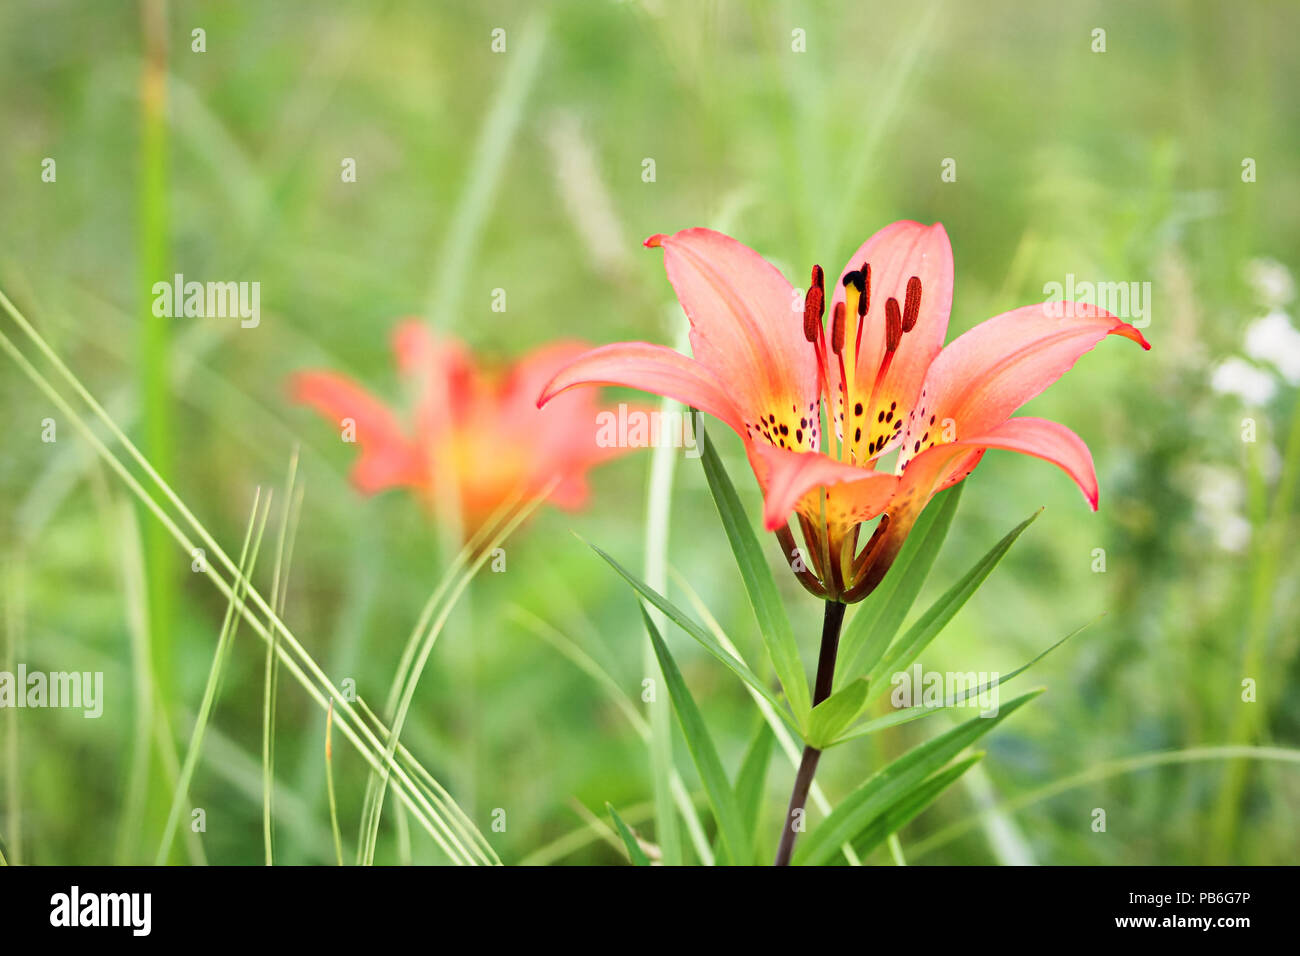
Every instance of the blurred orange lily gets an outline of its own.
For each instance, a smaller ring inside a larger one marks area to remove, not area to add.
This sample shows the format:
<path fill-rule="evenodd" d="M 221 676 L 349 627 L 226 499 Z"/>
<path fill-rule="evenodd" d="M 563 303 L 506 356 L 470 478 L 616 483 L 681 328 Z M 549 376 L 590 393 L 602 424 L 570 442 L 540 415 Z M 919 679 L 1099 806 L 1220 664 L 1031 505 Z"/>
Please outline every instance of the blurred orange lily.
<path fill-rule="evenodd" d="M 796 555 L 787 519 L 796 513 L 812 558 L 813 571 L 801 570 L 800 579 L 816 595 L 847 602 L 864 598 L 884 576 L 920 512 L 935 494 L 967 477 L 990 447 L 1033 455 L 1058 465 L 1073 479 L 1096 511 L 1099 493 L 1091 453 L 1078 435 L 1059 423 L 1011 414 L 1067 371 L 1081 355 L 1112 333 L 1150 347 L 1138 329 L 1099 308 L 1069 302 L 1031 305 L 989 319 L 944 346 L 951 304 L 954 260 L 944 227 L 904 221 L 887 226 L 859 247 L 833 287 L 829 340 L 823 323 L 826 307 L 823 271 L 815 265 L 801 318 L 793 308 L 795 292 L 778 270 L 744 244 L 712 230 L 695 229 L 647 238 L 645 246 L 663 248 L 667 275 L 690 322 L 693 358 L 645 341 L 606 345 L 580 356 L 557 374 L 539 395 L 539 408 L 575 386 L 604 384 L 634 387 L 680 400 L 717 417 L 740 435 L 764 496 L 764 526 L 778 533 L 788 561 Z M 870 541 L 858 552 L 859 527 L 880 516 Z M 892 470 L 876 470 L 881 457 L 898 452 Z M 822 408 L 833 426 L 833 439 L 824 442 Z"/>
<path fill-rule="evenodd" d="M 292 376 L 291 395 L 346 431 L 361 449 L 351 476 L 356 487 L 366 495 L 397 487 L 412 488 L 432 509 L 439 489 L 457 494 L 464 534 L 468 537 L 511 496 L 536 497 L 550 488 L 548 502 L 567 510 L 581 507 L 589 494 L 585 475 L 591 467 L 622 452 L 618 447 L 600 447 L 594 437 L 598 410 L 594 393 L 577 393 L 561 407 L 537 408 L 535 398 L 543 384 L 590 347 L 582 342 L 561 342 L 536 349 L 498 376 L 487 376 L 475 365 L 466 347 L 456 340 L 435 338 L 420 320 L 406 320 L 394 332 L 393 345 L 399 374 L 415 400 L 408 422 L 350 378 L 330 371 L 305 371 Z"/>

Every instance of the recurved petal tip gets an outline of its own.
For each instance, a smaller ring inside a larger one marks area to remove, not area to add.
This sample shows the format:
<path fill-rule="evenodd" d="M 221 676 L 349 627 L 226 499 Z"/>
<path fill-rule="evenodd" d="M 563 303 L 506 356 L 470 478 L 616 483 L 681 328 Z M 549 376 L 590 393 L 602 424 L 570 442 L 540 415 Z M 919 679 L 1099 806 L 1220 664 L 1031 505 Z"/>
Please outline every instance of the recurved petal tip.
<path fill-rule="evenodd" d="M 1113 330 L 1113 334 L 1117 334 L 1129 338 L 1137 343 L 1145 350 L 1151 350 L 1151 345 L 1142 334 L 1135 326 L 1125 323 L 1120 323 L 1120 325 Z"/>
<path fill-rule="evenodd" d="M 665 234 L 657 233 L 644 240 L 643 246 L 647 248 L 653 248 L 660 247 L 664 239 L 667 238 Z"/>

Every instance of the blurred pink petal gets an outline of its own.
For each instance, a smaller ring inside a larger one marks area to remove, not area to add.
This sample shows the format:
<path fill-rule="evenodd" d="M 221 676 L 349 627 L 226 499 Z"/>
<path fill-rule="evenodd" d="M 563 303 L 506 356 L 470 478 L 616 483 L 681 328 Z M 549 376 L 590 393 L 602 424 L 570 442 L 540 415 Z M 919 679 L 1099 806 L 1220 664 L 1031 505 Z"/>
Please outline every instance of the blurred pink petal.
<path fill-rule="evenodd" d="M 398 373 L 411 389 L 413 405 L 405 422 L 390 408 L 350 380 L 332 372 L 311 371 L 295 374 L 290 387 L 294 400 L 311 406 L 336 425 L 348 418 L 356 422 L 355 439 L 361 453 L 351 476 L 359 491 L 369 494 L 395 487 L 408 487 L 431 505 L 442 490 L 455 492 L 467 537 L 512 496 L 534 497 L 551 486 L 548 501 L 561 508 L 580 508 L 587 499 L 586 471 L 627 449 L 597 444 L 597 417 L 601 410 L 592 391 L 576 392 L 541 410 L 535 400 L 543 385 L 590 348 L 583 342 L 564 342 L 540 347 L 496 375 L 479 367 L 463 343 L 435 337 L 421 320 L 409 319 L 394 329 L 393 346 Z"/>

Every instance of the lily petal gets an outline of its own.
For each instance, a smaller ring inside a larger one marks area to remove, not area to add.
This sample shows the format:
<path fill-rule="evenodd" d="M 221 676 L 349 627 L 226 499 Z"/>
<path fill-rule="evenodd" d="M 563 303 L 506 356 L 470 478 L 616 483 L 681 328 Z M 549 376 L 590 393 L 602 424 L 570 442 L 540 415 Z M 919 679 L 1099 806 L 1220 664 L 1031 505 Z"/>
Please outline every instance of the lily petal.
<path fill-rule="evenodd" d="M 911 408 L 930 364 L 940 352 L 946 335 L 951 306 L 954 272 L 951 242 L 942 224 L 925 225 L 914 221 L 898 221 L 884 228 L 868 239 L 851 257 L 836 283 L 831 305 L 845 301 L 844 276 L 868 263 L 870 267 L 870 301 L 857 355 L 856 374 L 859 389 L 869 394 L 885 354 L 887 300 L 894 297 L 900 307 L 906 305 L 908 281 L 915 275 L 922 283 L 918 316 L 914 327 L 903 336 L 881 385 L 876 405 L 897 402 L 901 408 Z M 838 369 L 832 366 L 832 378 L 838 389 Z M 847 354 L 852 355 L 850 342 Z"/>
<path fill-rule="evenodd" d="M 352 472 L 352 480 L 361 492 L 370 494 L 395 486 L 419 485 L 425 477 L 426 465 L 414 444 L 406 437 L 396 417 L 384 404 L 346 377 L 327 372 L 302 372 L 291 378 L 291 395 L 295 401 L 310 405 L 338 428 L 345 418 L 355 421 L 356 442 L 361 452 Z"/>
<path fill-rule="evenodd" d="M 1055 310 L 1067 313 L 1063 318 L 1052 314 L 1053 304 L 1039 304 L 1010 311 L 982 322 L 950 343 L 932 364 L 903 434 L 900 466 L 930 447 L 955 437 L 983 436 L 1007 420 L 1015 410 L 1045 389 L 1073 366 L 1077 359 L 1108 335 L 1122 335 L 1149 349 L 1150 345 L 1136 328 L 1098 307 L 1073 303 L 1055 304 Z"/>
<path fill-rule="evenodd" d="M 787 420 L 786 406 L 799 409 L 795 417 L 805 414 L 819 392 L 815 352 L 803 335 L 802 300 L 796 302 L 791 284 L 759 254 L 738 241 L 712 230 L 694 227 L 669 236 L 656 234 L 645 241 L 646 246 L 663 248 L 666 273 L 691 324 L 691 343 L 695 359 L 728 385 L 744 418 L 752 423 L 773 413 Z"/>
<path fill-rule="evenodd" d="M 627 342 L 602 346 L 585 353 L 562 369 L 543 389 L 536 403 L 540 408 L 568 389 L 583 385 L 623 386 L 667 396 L 711 414 L 742 434 L 744 430 L 743 417 L 730 393 L 714 374 L 699 363 L 669 348 L 644 342 Z"/>
<path fill-rule="evenodd" d="M 506 414 L 521 413 L 525 410 L 536 410 L 538 396 L 548 383 L 561 371 L 592 350 L 588 343 L 576 341 L 558 341 L 536 348 L 520 359 L 501 386 L 501 403 Z M 596 392 L 581 393 L 594 399 Z"/>
<path fill-rule="evenodd" d="M 759 441 L 749 446 L 750 459 L 764 493 L 764 525 L 770 532 L 784 526 L 797 506 L 810 519 L 820 522 L 820 498 L 811 493 L 820 488 L 834 489 L 828 495 L 828 521 L 834 524 L 849 525 L 870 519 L 884 511 L 901 480 L 896 476 L 841 462 L 819 452 L 794 452 Z M 849 512 L 863 515 L 852 521 Z"/>
<path fill-rule="evenodd" d="M 873 554 L 873 561 L 861 585 L 866 593 L 876 586 L 888 571 L 920 514 L 938 492 L 966 478 L 989 449 L 1009 450 L 1038 457 L 1061 467 L 1079 486 L 1092 510 L 1097 510 L 1099 492 L 1092 456 L 1085 443 L 1073 431 L 1058 423 L 1038 418 L 1022 417 L 1010 419 L 980 436 L 939 445 L 923 451 L 909 462 L 903 470 L 898 490 L 888 506 L 889 523 Z"/>
<path fill-rule="evenodd" d="M 392 346 L 399 373 L 412 382 L 415 396 L 414 421 L 416 432 L 427 442 L 442 434 L 451 426 L 465 419 L 483 388 L 466 348 L 456 339 L 436 339 L 425 320 L 410 318 L 400 323 L 392 334 Z"/>
<path fill-rule="evenodd" d="M 544 408 L 538 408 L 538 395 L 555 376 L 591 350 L 588 344 L 575 341 L 561 341 L 537 348 L 523 357 L 500 386 L 499 394 L 490 411 L 505 439 L 528 450 L 540 486 L 553 474 L 579 477 L 586 468 L 624 453 L 630 449 L 598 443 L 599 392 L 594 389 L 574 389 L 552 398 Z M 566 501 L 580 502 L 585 495 L 586 482 L 569 483 L 565 480 L 551 497 L 552 502 L 564 507 Z M 628 408 L 628 414 L 648 413 L 651 409 L 639 405 Z"/>
<path fill-rule="evenodd" d="M 973 468 L 984 450 L 997 449 L 1012 451 L 1037 457 L 1060 467 L 1078 485 L 1093 512 L 1098 509 L 1099 489 L 1092 455 L 1085 442 L 1074 432 L 1060 423 L 1033 417 L 1019 417 L 1010 419 L 981 435 L 930 448 L 914 458 L 903 471 L 899 501 L 923 502 L 942 489 L 965 478 Z"/>

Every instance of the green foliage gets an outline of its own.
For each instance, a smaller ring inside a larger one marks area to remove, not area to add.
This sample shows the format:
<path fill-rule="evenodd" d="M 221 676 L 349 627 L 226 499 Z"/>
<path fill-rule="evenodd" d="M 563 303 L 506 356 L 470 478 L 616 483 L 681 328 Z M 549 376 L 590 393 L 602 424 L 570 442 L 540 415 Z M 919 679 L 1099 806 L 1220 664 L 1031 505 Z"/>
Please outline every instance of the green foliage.
<path fill-rule="evenodd" d="M 798 725 L 806 725 L 811 705 L 807 681 L 794 634 L 777 592 L 774 579 L 746 513 L 707 433 L 701 433 L 700 440 L 705 474 L 769 655 Z"/>
<path fill-rule="evenodd" d="M 606 807 L 614 823 L 616 829 L 628 853 L 631 863 L 635 866 L 650 866 L 650 859 L 640 845 L 636 837 L 616 811 L 612 804 L 607 803 Z"/>
<path fill-rule="evenodd" d="M 862 836 L 865 829 L 903 802 L 910 804 L 925 795 L 936 796 L 942 787 L 924 789 L 921 793 L 917 792 L 933 774 L 969 745 L 991 730 L 1039 693 L 1035 691 L 1017 698 L 1002 707 L 994 717 L 978 716 L 915 748 L 874 774 L 840 803 L 831 815 L 797 846 L 793 862 L 797 865 L 812 865 L 827 862 L 841 842 L 855 840 Z M 908 816 L 898 812 L 897 817 Z"/>
<path fill-rule="evenodd" d="M 1269 359 L 1244 353 L 1245 330 L 1268 311 L 1298 317 L 1295 295 L 1267 301 L 1250 275 L 1255 260 L 1274 260 L 1296 278 L 1295 195 L 1300 159 L 1292 49 L 1300 21 L 1297 5 L 1102 4 L 1109 52 L 1091 52 L 1088 33 L 1015 3 L 995 30 L 977 4 L 801 6 L 808 52 L 795 54 L 782 7 L 754 3 L 560 4 L 462 4 L 278 5 L 239 0 L 205 6 L 208 51 L 192 53 L 178 6 L 73 2 L 0 4 L 0 288 L 30 319 L 48 353 L 6 311 L 0 353 L 0 668 L 102 670 L 109 693 L 100 720 L 0 709 L 0 835 L 8 863 L 147 863 L 154 859 L 177 790 L 227 608 L 243 586 L 238 552 L 254 487 L 276 487 L 297 444 L 304 495 L 291 581 L 275 599 L 269 536 L 186 789 L 193 804 L 223 807 L 220 835 L 192 833 L 182 810 L 170 860 L 261 863 L 272 824 L 276 864 L 336 863 L 332 806 L 348 863 L 376 818 L 367 782 L 390 772 L 374 862 L 483 862 L 624 863 L 605 802 L 675 862 L 708 860 L 718 834 L 682 740 L 647 759 L 644 722 L 674 717 L 642 700 L 649 646 L 624 590 L 568 532 L 600 544 L 715 640 L 734 639 L 779 726 L 757 804 L 753 684 L 659 623 L 728 769 L 757 861 L 767 862 L 811 712 L 801 714 L 776 599 L 805 666 L 812 663 L 821 609 L 794 582 L 758 525 L 756 486 L 731 434 L 710 433 L 746 520 L 721 527 L 731 540 L 757 539 L 775 589 L 751 560 L 741 575 L 728 557 L 709 480 L 679 448 L 670 506 L 651 511 L 671 577 L 644 568 L 649 453 L 631 452 L 593 472 L 584 508 L 541 508 L 505 542 L 509 571 L 478 573 L 457 603 L 416 683 L 409 678 L 433 619 L 415 625 L 462 543 L 406 491 L 360 496 L 349 480 L 358 449 L 286 397 L 285 377 L 307 367 L 338 369 L 400 405 L 389 333 L 399 317 L 418 313 L 480 354 L 507 359 L 551 340 L 678 342 L 687 326 L 646 235 L 699 225 L 723 229 L 765 254 L 798 287 L 815 261 L 833 275 L 870 231 L 901 217 L 945 224 L 957 272 L 948 340 L 987 316 L 1042 299 L 1047 281 L 1151 281 L 1150 353 L 1104 341 L 1025 411 L 1074 428 L 1093 451 L 1103 498 L 1095 515 L 1052 466 L 999 451 L 925 511 L 892 576 L 847 619 L 836 691 L 876 671 L 865 708 L 823 756 L 815 785 L 829 811 L 886 760 L 946 730 L 959 708 L 892 709 L 884 658 L 997 539 L 1042 504 L 1048 508 L 922 653 L 928 669 L 1002 670 L 987 686 L 1004 691 L 1026 660 L 1052 692 L 985 742 L 990 754 L 930 804 L 887 807 L 854 841 L 878 860 L 892 832 L 909 862 L 982 864 L 1009 858 L 997 844 L 1015 829 L 1038 860 L 1078 864 L 1291 863 L 1294 847 L 1300 597 L 1292 543 L 1300 532 L 1298 394 Z M 195 280 L 260 280 L 263 318 L 256 330 L 221 320 L 150 320 L 148 285 L 176 270 Z M 166 103 L 142 104 L 146 7 L 167 9 Z M 1253 406 L 1209 386 L 1217 367 L 1236 355 L 1274 382 L 1275 398 Z M 1074 806 L 1103 790 L 1143 840 L 1081 837 Z M 518 607 L 582 653 L 561 655 L 509 611 Z M 412 697 L 390 758 L 387 691 Z M 1043 656 L 1066 631 L 1106 613 L 1086 638 Z M 129 437 L 185 507 L 161 490 L 122 439 Z M 923 795 L 969 759 L 960 754 L 911 793 Z M 321 730 L 333 705 L 333 757 L 325 774 Z M 490 30 L 506 26 L 510 51 L 491 53 Z M 601 401 L 641 406 L 646 397 L 608 390 Z M 191 572 L 192 548 L 206 549 L 212 574 Z M 340 181 L 342 158 L 357 160 L 357 182 Z M 888 37 L 876 57 L 860 55 L 867 37 Z M 45 418 L 57 421 L 57 442 L 37 438 Z M 508 290 L 509 312 L 491 311 L 496 288 Z"/>
<path fill-rule="evenodd" d="M 666 682 L 674 711 L 710 803 L 719 831 L 725 859 L 739 866 L 749 860 L 751 839 L 743 824 L 737 796 L 730 784 L 704 720 L 683 680 L 681 673 L 648 614 L 642 609 L 643 618 Z"/>
<path fill-rule="evenodd" d="M 965 484 L 959 484 L 940 493 L 925 509 L 917 520 L 890 572 L 872 594 L 858 604 L 846 624 L 841 641 L 840 663 L 837 667 L 837 684 L 841 685 L 868 672 L 878 663 L 921 590 L 946 538 Z"/>

